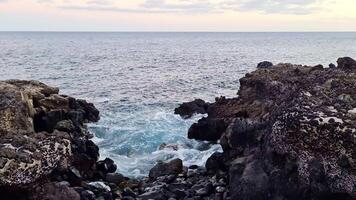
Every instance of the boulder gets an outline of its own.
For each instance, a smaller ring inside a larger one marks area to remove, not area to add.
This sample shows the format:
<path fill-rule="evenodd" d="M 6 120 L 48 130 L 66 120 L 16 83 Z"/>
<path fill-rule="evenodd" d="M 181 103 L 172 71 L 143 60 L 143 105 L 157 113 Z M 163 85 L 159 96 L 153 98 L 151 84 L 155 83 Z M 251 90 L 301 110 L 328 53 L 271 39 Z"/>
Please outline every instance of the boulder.
<path fill-rule="evenodd" d="M 189 128 L 188 133 L 188 138 L 191 139 L 201 140 L 208 141 L 217 141 L 225 130 L 227 125 L 223 119 L 218 119 L 212 118 L 214 119 L 208 118 L 202 118 L 196 123 L 195 123 Z"/>
<path fill-rule="evenodd" d="M 258 63 L 257 68 L 268 68 L 273 66 L 273 63 L 272 63 L 268 61 L 265 61 Z"/>
<path fill-rule="evenodd" d="M 74 185 L 80 185 L 85 178 L 88 178 L 88 174 L 92 174 L 99 155 L 98 148 L 93 142 L 87 139 L 91 137 L 83 123 L 97 121 L 99 118 L 98 110 L 91 104 L 85 101 L 59 94 L 58 88 L 48 86 L 40 82 L 35 81 L 9 80 L 0 82 L 0 194 L 2 196 L 19 196 L 18 200 L 24 196 L 42 199 L 79 199 L 79 193 L 61 182 L 55 182 L 64 180 L 69 182 Z M 76 167 L 76 161 L 84 158 L 91 161 L 85 163 L 87 168 Z M 82 113 L 82 117 L 80 123 L 70 115 L 76 112 Z"/>
<path fill-rule="evenodd" d="M 112 159 L 108 158 L 103 159 L 105 160 L 99 161 L 98 161 L 96 165 L 97 165 L 97 170 L 103 173 L 104 174 L 110 173 L 114 173 L 116 171 L 117 167 L 117 166 Z"/>
<path fill-rule="evenodd" d="M 182 160 L 179 159 L 175 159 L 167 163 L 160 162 L 158 163 L 150 170 L 149 175 L 149 176 L 151 179 L 155 179 L 161 176 L 168 175 L 176 175 L 182 172 L 183 170 L 183 165 Z"/>
<path fill-rule="evenodd" d="M 339 58 L 337 61 L 338 66 L 337 66 L 338 68 L 347 70 L 352 69 L 356 69 L 356 61 L 353 59 L 349 57 L 342 57 L 344 58 Z"/>
<path fill-rule="evenodd" d="M 189 118 L 194 114 L 205 114 L 209 105 L 209 103 L 207 103 L 204 101 L 200 99 L 195 99 L 194 101 L 190 102 L 186 102 L 180 105 L 179 107 L 175 108 L 175 109 L 174 113 L 179 115 L 184 118 Z"/>
<path fill-rule="evenodd" d="M 225 162 L 224 154 L 219 152 L 215 152 L 210 156 L 206 162 L 206 164 L 205 166 L 207 171 L 210 172 L 215 172 L 219 170 L 225 171 L 227 168 Z"/>
<path fill-rule="evenodd" d="M 74 190 L 75 189 L 69 187 L 67 184 L 59 183 L 51 183 L 47 184 L 43 187 L 40 190 L 35 196 L 34 199 L 43 200 L 41 199 L 52 200 L 80 200 L 80 194 Z"/>
<path fill-rule="evenodd" d="M 109 183 L 113 183 L 117 185 L 118 185 L 122 182 L 125 181 L 125 177 L 122 175 L 118 173 L 108 173 L 107 175 L 106 173 L 105 181 Z"/>
<path fill-rule="evenodd" d="M 333 69 L 336 68 L 336 65 L 332 63 L 330 63 L 329 66 L 329 68 Z"/>
<path fill-rule="evenodd" d="M 232 199 L 240 200 L 261 199 L 348 199 L 354 198 L 356 191 L 355 161 L 356 155 L 355 131 L 356 127 L 353 114 L 356 107 L 355 85 L 356 75 L 356 62 L 350 58 L 340 58 L 336 69 L 288 64 L 280 64 L 257 70 L 248 74 L 240 80 L 239 96 L 231 99 L 219 98 L 216 102 L 209 105 L 207 118 L 201 120 L 201 126 L 194 124 L 189 130 L 191 138 L 198 139 L 219 139 L 224 150 L 223 154 L 215 154 L 207 162 L 207 168 L 215 169 L 217 161 L 224 157 L 228 165 L 229 177 L 229 184 L 227 188 Z M 221 120 L 226 124 L 217 131 L 211 120 Z"/>

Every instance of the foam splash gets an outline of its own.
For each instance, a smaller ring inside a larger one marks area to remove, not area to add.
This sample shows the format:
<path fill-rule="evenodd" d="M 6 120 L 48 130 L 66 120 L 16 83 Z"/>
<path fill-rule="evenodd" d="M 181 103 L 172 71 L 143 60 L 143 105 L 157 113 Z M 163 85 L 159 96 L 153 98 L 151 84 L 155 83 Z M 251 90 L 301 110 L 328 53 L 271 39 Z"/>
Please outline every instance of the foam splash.
<path fill-rule="evenodd" d="M 146 120 L 137 118 L 133 121 L 129 118 L 125 121 L 131 123 L 125 123 L 125 126 L 113 126 L 105 116 L 102 120 L 104 123 L 91 125 L 89 127 L 95 136 L 93 141 L 99 145 L 101 158 L 110 157 L 118 164 L 118 172 L 130 177 L 140 177 L 147 176 L 149 171 L 159 160 L 164 161 L 168 161 L 176 158 L 180 158 L 185 166 L 189 166 L 193 165 L 204 166 L 207 159 L 216 151 L 222 151 L 220 144 L 213 144 L 187 139 L 187 132 L 189 127 L 204 115 L 197 115 L 190 119 L 186 120 L 177 115 L 172 114 L 169 112 L 159 111 L 151 116 L 147 116 Z"/>

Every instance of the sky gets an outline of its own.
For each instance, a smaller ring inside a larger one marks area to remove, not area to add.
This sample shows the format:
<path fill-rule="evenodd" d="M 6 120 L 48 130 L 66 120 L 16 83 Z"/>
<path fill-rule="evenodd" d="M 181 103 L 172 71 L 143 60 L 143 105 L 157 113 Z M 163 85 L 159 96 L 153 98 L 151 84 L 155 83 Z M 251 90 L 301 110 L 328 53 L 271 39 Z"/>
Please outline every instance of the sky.
<path fill-rule="evenodd" d="M 210 31 L 215 32 L 234 31 L 238 32 L 261 31 L 356 31 L 356 0 L 0 0 L 0 31 Z"/>

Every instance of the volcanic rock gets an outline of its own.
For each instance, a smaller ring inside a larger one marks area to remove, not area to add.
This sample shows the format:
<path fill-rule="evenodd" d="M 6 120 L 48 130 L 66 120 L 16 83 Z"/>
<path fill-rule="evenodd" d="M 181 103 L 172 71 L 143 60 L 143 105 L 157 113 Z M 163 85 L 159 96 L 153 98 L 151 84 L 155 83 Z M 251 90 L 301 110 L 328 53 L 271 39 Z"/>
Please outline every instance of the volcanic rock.
<path fill-rule="evenodd" d="M 344 58 L 340 58 L 337 60 L 338 68 L 343 69 L 356 69 L 356 61 L 353 59 L 349 57 L 342 57 Z"/>
<path fill-rule="evenodd" d="M 175 159 L 167 163 L 160 162 L 158 163 L 150 170 L 149 175 L 150 178 L 155 179 L 161 176 L 167 175 L 178 174 L 182 172 L 183 170 L 183 165 L 182 160 L 178 159 Z"/>
<path fill-rule="evenodd" d="M 258 63 L 257 68 L 268 68 L 273 66 L 273 63 L 272 63 L 268 61 L 265 61 Z"/>
<path fill-rule="evenodd" d="M 228 168 L 229 174 L 228 186 L 231 199 L 241 200 L 262 199 L 354 199 L 356 192 L 356 148 L 355 137 L 356 124 L 354 123 L 356 110 L 356 83 L 356 61 L 347 57 L 338 59 L 338 67 L 333 69 L 317 66 L 313 67 L 288 64 L 280 64 L 265 68 L 260 68 L 240 79 L 240 87 L 237 98 L 228 99 L 219 97 L 216 102 L 209 105 L 207 118 L 200 121 L 192 126 L 188 133 L 191 138 L 210 141 L 214 139 L 219 140 L 224 150 L 223 154 Z M 215 154 L 209 161 L 207 166 L 214 166 L 220 161 Z M 213 125 L 219 119 L 221 129 L 216 131 L 217 124 Z M 211 137 L 211 130 L 214 130 L 214 137 Z"/>
<path fill-rule="evenodd" d="M 205 114 L 209 105 L 209 103 L 207 103 L 204 101 L 200 99 L 195 99 L 194 101 L 190 102 L 185 102 L 175 109 L 174 113 L 179 115 L 184 118 L 189 118 L 194 114 Z"/>

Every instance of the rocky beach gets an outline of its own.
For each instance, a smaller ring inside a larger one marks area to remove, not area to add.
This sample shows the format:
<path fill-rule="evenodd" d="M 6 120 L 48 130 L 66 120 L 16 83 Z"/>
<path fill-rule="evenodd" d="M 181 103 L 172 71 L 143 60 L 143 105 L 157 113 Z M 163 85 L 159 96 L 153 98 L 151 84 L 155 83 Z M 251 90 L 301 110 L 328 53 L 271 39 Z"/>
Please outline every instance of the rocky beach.
<path fill-rule="evenodd" d="M 181 104 L 174 112 L 187 119 L 197 113 L 207 115 L 191 126 L 187 134 L 187 138 L 221 144 L 224 152 L 216 152 L 208 159 L 205 166 L 187 166 L 179 159 L 174 159 L 167 162 L 159 162 L 151 169 L 148 177 L 138 180 L 125 177 L 116 171 L 119 164 L 108 158 L 99 161 L 99 147 L 91 140 L 93 136 L 88 130 L 86 124 L 100 121 L 99 112 L 92 103 L 61 94 L 58 88 L 49 86 L 37 81 L 8 80 L 0 82 L 0 199 L 68 200 L 159 199 L 166 200 L 193 199 L 272 200 L 327 199 L 356 199 L 356 61 L 348 57 L 337 59 L 337 65 L 332 64 L 328 67 L 285 64 L 260 63 L 255 71 L 247 74 L 241 80 L 236 98 L 217 97 L 212 104 L 199 99 Z M 161 148 L 180 148 L 173 145 Z"/>

